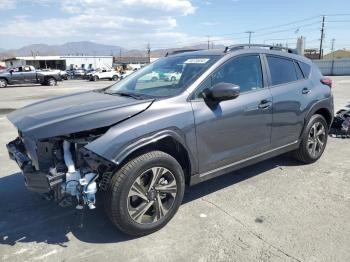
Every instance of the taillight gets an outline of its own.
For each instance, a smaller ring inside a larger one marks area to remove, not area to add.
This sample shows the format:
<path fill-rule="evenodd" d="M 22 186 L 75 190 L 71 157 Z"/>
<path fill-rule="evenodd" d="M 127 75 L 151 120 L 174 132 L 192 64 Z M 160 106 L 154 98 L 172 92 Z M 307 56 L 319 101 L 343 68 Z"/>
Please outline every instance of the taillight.
<path fill-rule="evenodd" d="M 322 78 L 320 81 L 321 83 L 330 87 L 331 89 L 332 87 L 332 80 L 329 78 Z"/>

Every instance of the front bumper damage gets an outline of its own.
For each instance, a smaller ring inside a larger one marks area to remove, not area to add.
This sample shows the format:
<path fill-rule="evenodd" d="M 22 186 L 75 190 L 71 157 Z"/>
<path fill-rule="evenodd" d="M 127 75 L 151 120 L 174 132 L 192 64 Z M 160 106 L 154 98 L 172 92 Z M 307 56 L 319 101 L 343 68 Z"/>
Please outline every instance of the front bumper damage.
<path fill-rule="evenodd" d="M 96 199 L 95 195 L 100 187 L 103 189 L 107 182 L 106 177 L 114 167 L 110 163 L 84 148 L 82 145 L 68 140 L 60 140 L 56 139 L 45 143 L 49 145 L 44 149 L 46 160 L 44 164 L 34 164 L 28 153 L 25 143 L 21 137 L 18 137 L 6 145 L 10 158 L 16 162 L 21 170 L 23 175 L 25 184 L 28 190 L 44 194 L 50 199 L 56 201 L 62 206 L 67 206 L 76 203 L 76 208 L 81 209 L 86 206 L 94 210 Z M 52 157 L 52 161 L 46 161 Z M 36 151 L 39 151 L 39 145 Z M 40 163 L 40 154 L 38 157 Z"/>
<path fill-rule="evenodd" d="M 7 148 L 10 158 L 16 162 L 20 168 L 24 177 L 25 184 L 28 189 L 29 190 L 40 193 L 48 193 L 53 190 L 54 190 L 56 186 L 64 181 L 65 173 L 56 173 L 52 172 L 47 173 L 35 170 L 35 168 L 32 164 L 31 160 L 26 153 L 24 145 L 20 138 L 16 138 L 16 139 L 7 144 Z"/>

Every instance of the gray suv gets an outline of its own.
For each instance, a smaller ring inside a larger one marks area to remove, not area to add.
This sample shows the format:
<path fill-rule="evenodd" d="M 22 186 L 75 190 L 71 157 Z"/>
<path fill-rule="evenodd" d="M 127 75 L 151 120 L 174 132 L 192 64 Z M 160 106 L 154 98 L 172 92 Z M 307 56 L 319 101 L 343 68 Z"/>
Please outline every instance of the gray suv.
<path fill-rule="evenodd" d="M 75 204 L 77 208 L 95 208 L 95 202 L 103 202 L 106 212 L 113 223 L 125 233 L 138 236 L 151 233 L 161 228 L 174 216 L 182 201 L 186 184 L 192 185 L 284 153 L 292 151 L 296 158 L 305 163 L 312 163 L 320 158 L 326 146 L 328 131 L 333 119 L 333 99 L 331 91 L 331 81 L 323 76 L 310 60 L 296 54 L 290 49 L 261 45 L 235 45 L 222 50 L 207 50 L 170 54 L 143 68 L 108 88 L 58 97 L 30 105 L 9 114 L 8 118 L 18 129 L 18 137 L 7 145 L 10 157 L 17 162 L 22 171 L 28 189 L 45 194 L 63 206 Z M 166 81 L 160 77 L 155 80 L 151 76 L 156 73 L 173 72 L 180 76 L 173 81 Z"/>

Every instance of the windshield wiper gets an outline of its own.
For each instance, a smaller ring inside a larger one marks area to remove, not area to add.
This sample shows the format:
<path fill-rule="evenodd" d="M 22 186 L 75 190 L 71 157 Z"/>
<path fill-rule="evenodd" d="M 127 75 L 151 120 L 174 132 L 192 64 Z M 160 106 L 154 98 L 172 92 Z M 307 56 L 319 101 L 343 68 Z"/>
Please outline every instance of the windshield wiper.
<path fill-rule="evenodd" d="M 111 95 L 118 95 L 122 96 L 129 97 L 140 100 L 141 98 L 142 100 L 142 95 L 137 94 L 133 93 L 125 92 L 114 92 L 112 93 L 104 92 Z"/>

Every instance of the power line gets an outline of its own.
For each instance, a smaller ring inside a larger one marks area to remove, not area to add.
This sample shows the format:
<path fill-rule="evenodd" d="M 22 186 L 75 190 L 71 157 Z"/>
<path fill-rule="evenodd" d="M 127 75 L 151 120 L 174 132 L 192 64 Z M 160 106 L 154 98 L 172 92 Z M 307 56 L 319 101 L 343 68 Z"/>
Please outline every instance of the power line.
<path fill-rule="evenodd" d="M 284 24 L 282 24 L 274 26 L 267 27 L 255 29 L 254 31 L 263 31 L 276 28 L 282 27 L 303 22 L 316 19 L 316 18 L 320 18 L 320 15 L 316 15 L 318 16 L 314 16 L 299 20 L 294 21 Z"/>

